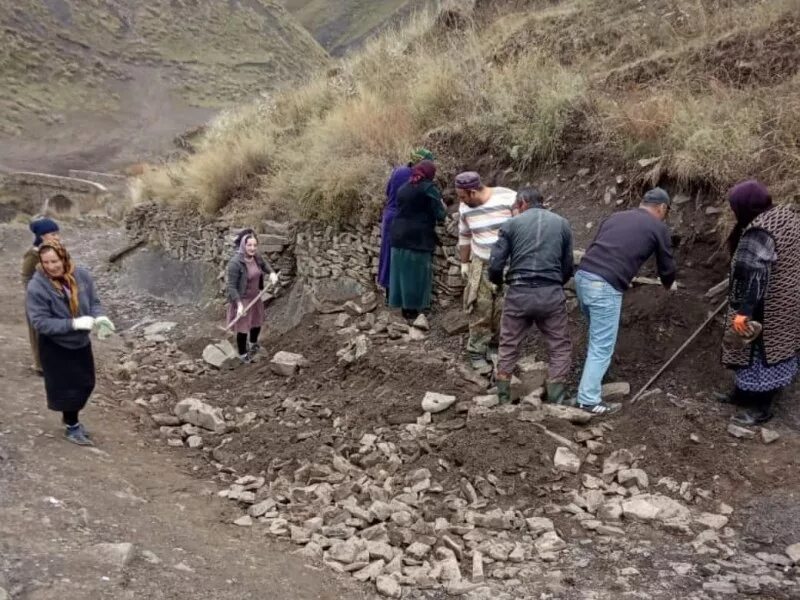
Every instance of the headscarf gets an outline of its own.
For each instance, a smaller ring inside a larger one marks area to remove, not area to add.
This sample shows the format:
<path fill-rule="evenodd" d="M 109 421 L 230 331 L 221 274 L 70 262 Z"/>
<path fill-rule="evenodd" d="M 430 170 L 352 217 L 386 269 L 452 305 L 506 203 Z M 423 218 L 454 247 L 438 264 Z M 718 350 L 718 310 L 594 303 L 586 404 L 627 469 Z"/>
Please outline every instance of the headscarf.
<path fill-rule="evenodd" d="M 237 233 L 234 239 L 233 245 L 236 250 L 239 251 L 242 240 L 245 236 L 251 235 L 255 235 L 254 229 L 250 228 L 245 228 Z"/>
<path fill-rule="evenodd" d="M 79 291 L 77 282 L 75 278 L 75 268 L 68 251 L 60 242 L 54 241 L 48 241 L 41 244 L 38 249 L 38 253 L 40 261 L 38 268 L 50 281 L 56 289 L 67 297 L 71 314 L 74 318 L 79 316 Z M 57 278 L 52 277 L 44 268 L 41 262 L 41 255 L 48 250 L 53 250 L 57 255 L 63 264 L 63 275 Z"/>
<path fill-rule="evenodd" d="M 734 186 L 729 193 L 729 204 L 736 218 L 736 224 L 728 239 L 728 246 L 730 253 L 734 254 L 744 230 L 750 225 L 755 218 L 773 207 L 772 199 L 768 190 L 763 184 L 755 180 L 747 180 Z"/>
<path fill-rule="evenodd" d="M 424 180 L 428 180 L 432 181 L 436 173 L 436 168 L 433 162 L 427 160 L 423 160 L 417 164 L 412 168 L 412 172 L 410 182 L 414 184 Z"/>
<path fill-rule="evenodd" d="M 32 221 L 29 225 L 30 231 L 34 234 L 35 238 L 33 243 L 34 247 L 39 247 L 43 241 L 42 236 L 60 231 L 58 224 L 54 220 L 44 217 Z"/>
<path fill-rule="evenodd" d="M 411 152 L 410 157 L 410 166 L 415 165 L 425 160 L 430 161 L 434 161 L 435 157 L 433 153 L 428 150 L 424 148 L 418 148 Z"/>
<path fill-rule="evenodd" d="M 480 190 L 482 187 L 482 183 L 479 173 L 472 171 L 466 171 L 468 172 L 463 172 L 457 175 L 455 181 L 455 186 L 457 189 L 470 190 Z"/>
<path fill-rule="evenodd" d="M 246 246 L 247 242 L 251 239 L 257 239 L 254 233 L 251 231 L 250 233 L 246 233 L 241 236 L 241 238 L 238 249 L 238 253 L 242 255 L 242 256 L 246 256 Z"/>

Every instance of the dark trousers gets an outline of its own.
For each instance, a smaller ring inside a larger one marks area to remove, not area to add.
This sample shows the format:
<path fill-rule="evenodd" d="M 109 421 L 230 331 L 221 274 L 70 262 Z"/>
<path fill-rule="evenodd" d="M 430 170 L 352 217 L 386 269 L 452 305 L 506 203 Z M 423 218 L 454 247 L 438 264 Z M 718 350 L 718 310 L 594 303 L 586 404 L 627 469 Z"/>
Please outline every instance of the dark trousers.
<path fill-rule="evenodd" d="M 63 411 L 62 416 L 63 414 L 63 421 L 65 425 L 70 426 L 76 426 L 79 422 L 79 411 Z"/>
<path fill-rule="evenodd" d="M 766 415 L 771 413 L 772 403 L 780 391 L 779 389 L 762 392 L 748 391 L 735 387 L 732 396 L 731 401 L 738 406 Z"/>
<path fill-rule="evenodd" d="M 544 336 L 548 349 L 548 381 L 553 382 L 564 382 L 570 371 L 572 346 L 568 328 L 568 316 L 563 288 L 558 285 L 540 287 L 512 286 L 507 289 L 502 314 L 499 353 L 498 372 L 504 375 L 512 374 L 519 358 L 519 349 L 534 324 Z"/>
<path fill-rule="evenodd" d="M 248 334 L 244 333 L 237 333 L 237 348 L 240 355 L 243 355 L 247 353 L 248 347 L 247 349 Z M 252 328 L 249 333 L 249 339 L 251 344 L 257 344 L 261 329 L 260 327 L 257 328 Z"/>

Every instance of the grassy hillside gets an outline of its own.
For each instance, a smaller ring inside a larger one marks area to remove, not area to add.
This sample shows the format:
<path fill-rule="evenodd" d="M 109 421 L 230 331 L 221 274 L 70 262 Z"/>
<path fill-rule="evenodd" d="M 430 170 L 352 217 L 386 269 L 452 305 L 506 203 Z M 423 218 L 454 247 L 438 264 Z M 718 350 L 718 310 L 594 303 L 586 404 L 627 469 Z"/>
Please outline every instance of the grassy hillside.
<path fill-rule="evenodd" d="M 341 0 L 333 3 L 328 0 L 284 0 L 284 5 L 295 17 L 332 55 L 341 56 L 350 48 L 358 44 L 375 31 L 394 19 L 408 15 L 412 11 L 431 3 L 426 0 Z"/>
<path fill-rule="evenodd" d="M 245 106 L 214 125 L 200 154 L 149 176 L 144 197 L 196 204 L 213 213 L 234 200 L 265 209 L 277 207 L 307 216 L 329 219 L 347 219 L 359 214 L 374 214 L 382 205 L 384 181 L 390 164 L 402 161 L 412 147 L 423 143 L 435 149 L 446 174 L 465 165 L 514 170 L 520 176 L 539 171 L 580 151 L 583 162 L 616 164 L 652 158 L 648 177 L 721 189 L 740 178 L 756 175 L 769 183 L 778 197 L 796 193 L 800 175 L 800 5 L 796 0 L 655 0 L 645 3 L 635 0 L 482 1 L 473 14 L 444 13 L 418 19 L 402 31 L 387 33 L 341 63 L 339 68 L 301 88 L 280 93 L 273 104 Z"/>
<path fill-rule="evenodd" d="M 91 113 L 101 124 L 106 116 L 118 116 L 115 126 L 138 120 L 137 126 L 154 118 L 146 112 L 196 107 L 215 109 L 256 97 L 260 91 L 273 89 L 283 82 L 303 76 L 327 62 L 327 54 L 278 2 L 267 0 L 236 0 L 229 2 L 201 2 L 185 0 L 0 0 L 0 136 L 37 135 L 45 124 L 68 126 Z M 147 106 L 147 95 L 163 96 L 163 106 Z"/>

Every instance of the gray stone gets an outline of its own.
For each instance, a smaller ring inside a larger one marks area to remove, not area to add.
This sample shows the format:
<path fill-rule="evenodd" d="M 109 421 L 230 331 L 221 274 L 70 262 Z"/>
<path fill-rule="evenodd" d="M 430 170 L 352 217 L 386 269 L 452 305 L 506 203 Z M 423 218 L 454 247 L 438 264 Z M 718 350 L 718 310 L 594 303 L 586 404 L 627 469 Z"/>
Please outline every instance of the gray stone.
<path fill-rule="evenodd" d="M 554 465 L 557 470 L 575 474 L 579 472 L 581 464 L 581 459 L 569 449 L 562 446 L 557 449 L 554 458 Z"/>
<path fill-rule="evenodd" d="M 472 581 L 476 583 L 483 582 L 485 578 L 483 566 L 483 555 L 477 550 L 473 552 L 472 571 Z"/>
<path fill-rule="evenodd" d="M 249 515 L 245 515 L 235 520 L 234 524 L 241 527 L 249 527 L 253 525 L 253 519 Z"/>
<path fill-rule="evenodd" d="M 227 361 L 237 359 L 238 355 L 237 351 L 229 341 L 224 340 L 216 343 L 207 345 L 204 349 L 202 355 L 203 360 L 208 364 L 216 368 L 221 368 Z"/>
<path fill-rule="evenodd" d="M 178 325 L 175 322 L 159 321 L 146 326 L 143 330 L 144 335 L 146 339 L 150 339 L 156 336 L 160 336 L 173 330 Z"/>
<path fill-rule="evenodd" d="M 621 449 L 614 452 L 604 460 L 602 471 L 603 475 L 611 475 L 623 469 L 628 469 L 634 460 L 632 453 L 626 449 Z"/>
<path fill-rule="evenodd" d="M 529 531 L 535 536 L 537 536 L 548 531 L 554 531 L 555 528 L 552 520 L 544 517 L 532 517 L 525 520 Z"/>
<path fill-rule="evenodd" d="M 385 565 L 385 560 L 379 560 L 369 564 L 369 565 L 358 571 L 353 573 L 353 577 L 357 580 L 362 582 L 375 581 L 383 572 Z"/>
<path fill-rule="evenodd" d="M 786 548 L 785 552 L 790 559 L 796 564 L 800 564 L 800 543 L 796 543 L 791 545 Z"/>
<path fill-rule="evenodd" d="M 186 442 L 189 448 L 197 449 L 202 448 L 204 443 L 202 437 L 198 435 L 192 435 L 187 438 Z"/>
<path fill-rule="evenodd" d="M 603 520 L 612 521 L 616 521 L 620 520 L 623 514 L 622 503 L 618 498 L 607 502 L 598 509 L 597 516 Z"/>
<path fill-rule="evenodd" d="M 286 377 L 290 377 L 296 374 L 300 368 L 308 367 L 308 361 L 302 355 L 283 351 L 280 351 L 275 354 L 270 362 L 270 367 L 275 374 Z"/>
<path fill-rule="evenodd" d="M 617 400 L 629 395 L 631 390 L 629 382 L 617 382 L 613 383 L 603 384 L 601 394 L 603 400 L 608 401 L 613 400 Z"/>
<path fill-rule="evenodd" d="M 646 473 L 641 469 L 623 469 L 617 472 L 617 478 L 620 484 L 624 485 L 631 484 L 635 484 L 640 489 L 646 489 L 649 485 L 649 479 Z"/>
<path fill-rule="evenodd" d="M 738 589 L 735 583 L 727 581 L 713 581 L 703 583 L 703 590 L 710 593 L 727 595 L 730 594 L 738 594 Z"/>
<path fill-rule="evenodd" d="M 359 554 L 366 549 L 366 544 L 355 539 L 334 542 L 328 550 L 328 557 L 340 563 L 349 564 L 356 562 Z"/>
<path fill-rule="evenodd" d="M 540 536 L 534 543 L 535 548 L 539 554 L 543 554 L 560 551 L 566 547 L 566 543 L 558 535 L 555 531 L 547 531 Z"/>
<path fill-rule="evenodd" d="M 413 321 L 412 327 L 422 331 L 430 331 L 430 325 L 426 316 L 422 313 Z"/>
<path fill-rule="evenodd" d="M 431 551 L 431 546 L 420 542 L 415 542 L 406 548 L 406 554 L 411 557 L 417 560 L 421 560 Z"/>
<path fill-rule="evenodd" d="M 691 520 L 691 514 L 688 508 L 671 498 L 658 494 L 641 494 L 623 502 L 622 507 L 624 516 L 644 521 L 657 520 L 667 525 L 683 528 L 687 527 Z"/>
<path fill-rule="evenodd" d="M 543 404 L 542 407 L 543 412 L 546 417 L 555 418 L 565 420 L 575 424 L 587 424 L 592 418 L 592 414 L 586 411 L 577 408 L 559 405 L 549 404 Z"/>
<path fill-rule="evenodd" d="M 400 598 L 402 593 L 402 589 L 399 583 L 393 577 L 385 575 L 379 575 L 376 580 L 376 587 L 379 594 L 389 598 Z"/>
<path fill-rule="evenodd" d="M 742 427 L 736 425 L 730 422 L 727 428 L 727 432 L 732 436 L 741 439 L 750 439 L 755 437 L 755 432 L 749 429 Z"/>
<path fill-rule="evenodd" d="M 392 561 L 395 555 L 395 549 L 388 543 L 380 541 L 367 541 L 367 550 L 371 559 L 381 559 L 388 563 Z"/>
<path fill-rule="evenodd" d="M 93 563 L 121 571 L 130 563 L 134 556 L 134 546 L 130 543 L 100 543 L 92 546 L 85 551 L 87 555 L 87 559 Z"/>
<path fill-rule="evenodd" d="M 695 517 L 695 522 L 699 523 L 704 526 L 712 529 L 719 530 L 726 526 L 729 520 L 727 516 L 711 513 L 703 513 Z"/>
<path fill-rule="evenodd" d="M 622 507 L 623 515 L 627 518 L 631 518 L 642 521 L 652 521 L 658 516 L 659 508 L 644 498 L 637 497 L 623 502 Z"/>
<path fill-rule="evenodd" d="M 156 425 L 160 426 L 173 427 L 181 425 L 181 420 L 176 416 L 171 414 L 165 413 L 159 413 L 151 415 L 151 417 Z"/>
<path fill-rule="evenodd" d="M 427 392 L 422 401 L 422 408 L 425 412 L 436 413 L 444 411 L 457 401 L 455 396 L 441 394 L 433 392 Z"/>
<path fill-rule="evenodd" d="M 226 425 L 220 409 L 214 408 L 208 404 L 196 398 L 189 397 L 182 400 L 175 405 L 173 412 L 183 422 L 192 424 L 207 430 L 213 431 L 217 433 L 224 433 L 226 430 Z"/>
<path fill-rule="evenodd" d="M 780 438 L 780 434 L 773 430 L 762 427 L 761 426 L 760 431 L 762 440 L 764 444 L 770 444 L 776 441 Z"/>
<path fill-rule="evenodd" d="M 479 406 L 486 408 L 492 408 L 499 405 L 499 399 L 498 395 L 494 394 L 487 395 L 477 396 L 473 398 L 473 402 Z"/>
<path fill-rule="evenodd" d="M 251 506 L 248 512 L 251 517 L 256 518 L 260 517 L 273 510 L 276 506 L 276 501 L 270 498 L 258 503 Z"/>
<path fill-rule="evenodd" d="M 783 567 L 789 567 L 793 565 L 794 561 L 785 555 L 781 554 L 772 554 L 770 553 L 760 552 L 756 554 L 756 558 L 766 563 Z"/>

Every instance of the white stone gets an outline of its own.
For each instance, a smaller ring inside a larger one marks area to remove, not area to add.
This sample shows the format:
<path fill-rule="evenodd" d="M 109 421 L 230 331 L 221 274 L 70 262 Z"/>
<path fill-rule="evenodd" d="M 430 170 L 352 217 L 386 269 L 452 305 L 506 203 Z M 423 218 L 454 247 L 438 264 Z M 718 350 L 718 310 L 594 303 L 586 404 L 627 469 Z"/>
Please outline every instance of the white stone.
<path fill-rule="evenodd" d="M 566 548 L 566 543 L 558 535 L 555 531 L 547 531 L 540 536 L 534 543 L 534 545 L 538 553 L 542 554 L 546 553 L 555 552 Z"/>
<path fill-rule="evenodd" d="M 760 430 L 762 440 L 764 444 L 770 444 L 776 441 L 780 438 L 780 434 L 773 430 L 762 427 Z"/>
<path fill-rule="evenodd" d="M 275 354 L 270 362 L 270 367 L 275 374 L 288 377 L 295 375 L 299 369 L 308 366 L 308 361 L 302 355 L 283 351 L 280 351 Z"/>
<path fill-rule="evenodd" d="M 369 565 L 354 573 L 353 576 L 356 580 L 363 582 L 376 580 L 383 572 L 385 564 L 385 560 L 379 560 L 369 564 Z"/>
<path fill-rule="evenodd" d="M 210 365 L 216 368 L 221 368 L 226 361 L 236 359 L 238 355 L 237 351 L 229 341 L 225 340 L 217 343 L 207 345 L 204 349 L 202 355 L 203 360 Z"/>
<path fill-rule="evenodd" d="M 486 408 L 492 408 L 499 405 L 499 399 L 498 395 L 494 394 L 486 395 L 477 396 L 473 398 L 473 402 L 479 406 Z"/>
<path fill-rule="evenodd" d="M 703 513 L 695 518 L 695 521 L 709 528 L 717 530 L 721 529 L 726 526 L 729 520 L 727 516 L 710 513 Z"/>
<path fill-rule="evenodd" d="M 575 424 L 585 424 L 591 421 L 593 415 L 586 411 L 577 408 L 559 405 L 549 404 L 543 404 L 542 407 L 543 412 L 546 417 L 555 418 L 565 420 Z"/>
<path fill-rule="evenodd" d="M 741 439 L 750 439 L 755 437 L 755 432 L 749 429 L 735 425 L 734 423 L 730 423 L 727 428 L 727 432 L 732 436 Z"/>
<path fill-rule="evenodd" d="M 631 484 L 635 484 L 640 489 L 645 489 L 649 487 L 649 479 L 646 473 L 641 469 L 622 469 L 617 474 L 617 478 L 620 484 L 624 485 Z"/>
<path fill-rule="evenodd" d="M 396 599 L 401 597 L 402 589 L 397 580 L 390 576 L 385 575 L 377 576 L 376 583 L 377 591 L 383 596 Z"/>
<path fill-rule="evenodd" d="M 642 521 L 650 521 L 656 519 L 659 511 L 658 507 L 648 501 L 645 498 L 637 497 L 622 503 L 622 512 L 626 518 L 633 518 Z"/>
<path fill-rule="evenodd" d="M 241 527 L 249 527 L 253 525 L 253 520 L 249 515 L 245 515 L 235 520 L 234 524 Z"/>
<path fill-rule="evenodd" d="M 134 546 L 130 543 L 100 543 L 92 546 L 86 551 L 93 563 L 98 563 L 120 571 L 126 567 L 134 557 Z"/>
<path fill-rule="evenodd" d="M 427 392 L 422 401 L 422 408 L 425 412 L 436 413 L 444 411 L 456 402 L 456 397 L 454 396 L 441 394 L 433 392 Z"/>
<path fill-rule="evenodd" d="M 580 471 L 581 462 L 580 458 L 569 449 L 562 446 L 557 449 L 554 458 L 554 465 L 557 470 L 576 474 Z"/>
<path fill-rule="evenodd" d="M 422 313 L 413 321 L 412 327 L 424 331 L 430 331 L 430 326 L 427 317 Z"/>
<path fill-rule="evenodd" d="M 483 566 L 483 557 L 481 553 L 477 550 L 473 552 L 472 575 L 472 581 L 476 583 L 483 582 L 485 578 Z"/>
<path fill-rule="evenodd" d="M 195 448 L 195 449 L 203 447 L 203 438 L 198 435 L 193 435 L 187 438 L 186 442 L 189 448 Z"/>
<path fill-rule="evenodd" d="M 406 550 L 406 554 L 417 560 L 421 560 L 431 551 L 431 546 L 420 542 L 413 542 Z"/>
<path fill-rule="evenodd" d="M 614 383 L 603 384 L 601 392 L 602 399 L 607 401 L 621 398 L 629 395 L 631 390 L 629 382 L 616 382 Z"/>
<path fill-rule="evenodd" d="M 224 433 L 226 430 L 226 425 L 220 409 L 214 408 L 208 404 L 196 398 L 189 397 L 184 399 L 177 403 L 173 409 L 173 413 L 185 423 L 190 423 L 199 427 L 218 433 Z"/>
<path fill-rule="evenodd" d="M 178 325 L 175 322 L 159 321 L 146 326 L 143 331 L 145 338 L 151 339 L 155 336 L 160 336 L 173 330 Z"/>
<path fill-rule="evenodd" d="M 786 548 L 785 552 L 790 559 L 796 564 L 800 564 L 800 543 L 796 543 L 791 545 Z"/>
<path fill-rule="evenodd" d="M 555 528 L 552 520 L 544 517 L 532 517 L 525 520 L 529 531 L 535 536 L 537 536 L 548 531 L 554 531 Z"/>

